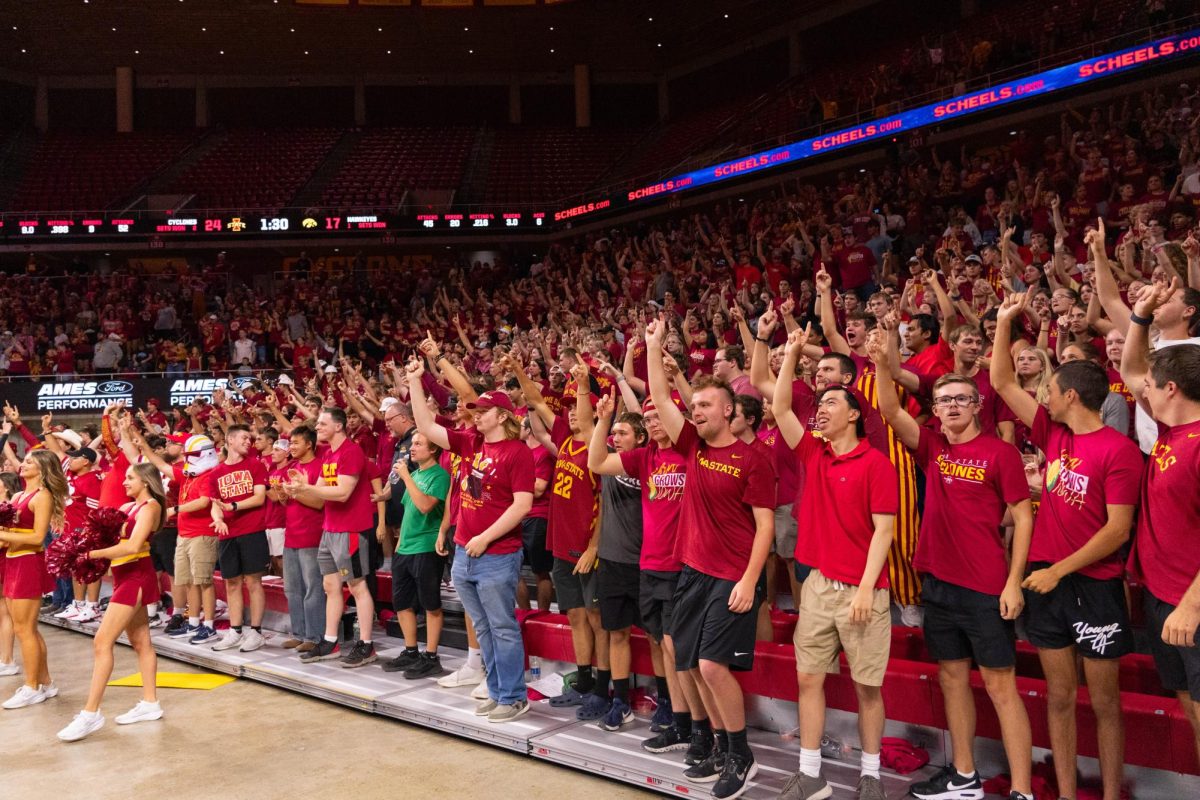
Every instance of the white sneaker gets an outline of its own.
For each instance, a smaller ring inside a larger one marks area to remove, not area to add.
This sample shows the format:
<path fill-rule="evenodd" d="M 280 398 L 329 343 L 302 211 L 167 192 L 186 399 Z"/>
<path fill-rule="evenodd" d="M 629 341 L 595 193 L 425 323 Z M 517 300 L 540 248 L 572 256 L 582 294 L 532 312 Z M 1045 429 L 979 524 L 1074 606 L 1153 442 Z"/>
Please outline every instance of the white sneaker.
<path fill-rule="evenodd" d="M 79 614 L 83 607 L 81 603 L 76 601 L 52 616 L 56 619 L 61 619 L 69 621 L 74 621 L 75 617 Z"/>
<path fill-rule="evenodd" d="M 58 732 L 57 737 L 64 742 L 71 742 L 80 740 L 103 727 L 106 719 L 98 712 L 91 713 L 86 711 L 81 711 L 75 717 L 70 724 Z"/>
<path fill-rule="evenodd" d="M 67 618 L 71 621 L 78 623 L 88 623 L 96 621 L 99 617 L 99 611 L 97 605 L 84 605 L 71 617 Z"/>
<path fill-rule="evenodd" d="M 11 676 L 19 674 L 21 672 L 20 667 L 13 662 L 6 663 L 0 662 L 0 676 Z"/>
<path fill-rule="evenodd" d="M 246 628 L 243 633 L 240 648 L 241 652 L 250 652 L 258 649 L 263 646 L 266 641 L 262 634 L 252 628 Z"/>
<path fill-rule="evenodd" d="M 57 697 L 59 693 L 59 691 L 53 681 L 48 685 L 39 685 L 39 689 L 46 699 Z"/>
<path fill-rule="evenodd" d="M 132 709 L 128 712 L 115 718 L 116 723 L 120 725 L 125 725 L 148 721 L 160 720 L 163 716 L 163 711 L 160 703 L 156 702 L 152 703 L 142 700 Z"/>
<path fill-rule="evenodd" d="M 33 689 L 26 685 L 22 685 L 9 700 L 5 701 L 1 706 L 5 709 L 13 710 L 43 702 L 46 698 L 45 694 L 39 689 Z"/>
<path fill-rule="evenodd" d="M 151 629 L 161 628 L 166 622 L 162 615 L 156 613 L 152 616 L 149 617 L 148 626 Z"/>
<path fill-rule="evenodd" d="M 452 688 L 464 686 L 473 686 L 479 684 L 484 678 L 484 670 L 481 668 L 473 668 L 465 664 L 453 672 L 438 679 L 438 685 L 447 688 Z"/>
<path fill-rule="evenodd" d="M 913 628 L 919 628 L 923 626 L 923 618 L 924 616 L 923 607 L 916 605 L 901 605 L 900 619 L 903 626 Z"/>
<path fill-rule="evenodd" d="M 241 643 L 243 639 L 243 635 L 232 628 L 228 628 L 225 632 L 220 640 L 213 647 L 213 651 L 220 651 L 232 649 L 238 647 Z"/>
<path fill-rule="evenodd" d="M 487 699 L 490 697 L 485 675 L 483 680 L 471 691 L 471 698 L 480 700 Z"/>

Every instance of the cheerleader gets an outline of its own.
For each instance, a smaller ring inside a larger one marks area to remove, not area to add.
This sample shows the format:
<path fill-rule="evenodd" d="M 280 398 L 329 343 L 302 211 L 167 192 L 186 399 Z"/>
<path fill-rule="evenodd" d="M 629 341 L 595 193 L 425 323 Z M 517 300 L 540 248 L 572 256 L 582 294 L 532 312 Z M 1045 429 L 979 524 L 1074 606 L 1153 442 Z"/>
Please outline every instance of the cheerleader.
<path fill-rule="evenodd" d="M 68 485 L 57 456 L 48 450 L 36 450 L 27 454 L 19 469 L 26 488 L 11 499 L 19 512 L 14 527 L 0 529 L 0 542 L 7 545 L 4 580 L 4 595 L 22 655 L 25 682 L 10 699 L 3 703 L 4 709 L 17 709 L 40 703 L 59 694 L 48 673 L 46 644 L 38 629 L 38 616 L 43 594 L 52 589 L 53 583 L 45 568 L 44 544 L 51 526 L 62 526 L 64 505 L 68 495 Z"/>
<path fill-rule="evenodd" d="M 15 664 L 13 656 L 15 638 L 12 621 L 3 598 L 4 570 L 7 552 L 7 544 L 0 539 L 0 676 L 12 676 L 20 673 L 20 668 Z M 21 489 L 20 481 L 14 473 L 0 473 L 0 502 L 9 502 Z"/>
<path fill-rule="evenodd" d="M 160 594 L 157 577 L 150 555 L 150 537 L 162 527 L 165 507 L 165 494 L 158 469 L 151 463 L 142 463 L 129 466 L 123 486 L 133 502 L 121 506 L 128 516 L 119 541 L 115 546 L 89 551 L 88 558 L 112 560 L 113 590 L 108 607 L 95 638 L 95 660 L 91 685 L 85 706 L 72 722 L 57 734 L 61 741 L 77 741 L 100 729 L 106 721 L 99 711 L 105 689 L 113 670 L 115 641 L 124 630 L 137 656 L 143 684 L 143 699 L 131 710 L 115 719 L 121 725 L 161 719 L 163 712 L 156 696 L 157 657 L 151 643 L 147 605 L 158 602 Z"/>

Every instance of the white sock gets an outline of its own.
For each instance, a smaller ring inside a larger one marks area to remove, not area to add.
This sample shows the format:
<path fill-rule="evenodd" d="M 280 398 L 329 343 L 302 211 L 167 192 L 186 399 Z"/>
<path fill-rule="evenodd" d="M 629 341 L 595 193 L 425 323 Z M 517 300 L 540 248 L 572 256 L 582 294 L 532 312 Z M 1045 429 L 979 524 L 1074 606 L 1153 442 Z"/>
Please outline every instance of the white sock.
<path fill-rule="evenodd" d="M 98 603 L 89 601 L 84 601 L 83 607 L 90 610 L 97 607 Z"/>
<path fill-rule="evenodd" d="M 481 652 L 479 648 L 472 648 L 468 647 L 468 652 L 467 667 L 474 669 L 482 669 L 483 667 Z"/>
<path fill-rule="evenodd" d="M 957 774 L 964 779 L 969 780 L 974 778 L 976 773 L 974 771 L 970 774 L 965 774 L 960 771 L 956 770 Z"/>
<path fill-rule="evenodd" d="M 191 627 L 198 627 L 200 624 L 200 617 L 188 617 L 188 625 Z"/>
<path fill-rule="evenodd" d="M 93 719 L 100 716 L 100 712 L 96 711 L 97 712 L 91 712 L 84 710 L 80 712 L 85 718 L 89 719 Z"/>
<path fill-rule="evenodd" d="M 821 768 L 822 754 L 820 748 L 812 750 L 801 748 L 800 755 L 800 772 L 811 777 L 819 777 Z"/>
<path fill-rule="evenodd" d="M 146 610 L 149 617 L 153 617 L 157 616 L 158 612 L 158 603 L 153 603 L 146 606 Z"/>
<path fill-rule="evenodd" d="M 861 775 L 880 779 L 880 768 L 881 758 L 880 753 L 869 754 L 864 751 L 861 757 Z"/>
<path fill-rule="evenodd" d="M 336 635 L 334 636 L 324 635 L 324 640 L 331 643 L 337 643 L 338 640 Z"/>

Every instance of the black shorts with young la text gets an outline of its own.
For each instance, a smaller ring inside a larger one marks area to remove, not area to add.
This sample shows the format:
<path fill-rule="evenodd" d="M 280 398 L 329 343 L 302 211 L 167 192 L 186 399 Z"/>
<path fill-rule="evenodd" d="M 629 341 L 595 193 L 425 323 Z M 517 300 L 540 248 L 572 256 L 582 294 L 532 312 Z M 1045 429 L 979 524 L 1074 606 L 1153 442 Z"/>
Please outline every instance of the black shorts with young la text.
<path fill-rule="evenodd" d="M 752 607 L 744 613 L 735 613 L 729 609 L 729 599 L 736 582 L 711 576 L 685 565 L 681 573 L 674 601 L 674 614 L 671 632 L 676 653 L 676 669 L 683 670 L 698 668 L 701 659 L 726 665 L 734 671 L 748 671 L 753 668 L 758 610 L 766 593 L 765 576 L 759 578 Z"/>
<path fill-rule="evenodd" d="M 1144 604 L 1150 648 L 1163 688 L 1173 692 L 1187 692 L 1193 701 L 1200 702 L 1200 646 L 1182 647 L 1168 644 L 1161 639 L 1165 620 L 1177 607 L 1157 598 L 1146 589 Z M 1196 631 L 1197 639 L 1200 642 L 1200 631 Z"/>
<path fill-rule="evenodd" d="M 218 541 L 218 565 L 223 579 L 235 578 L 248 575 L 261 575 L 269 571 L 270 563 L 269 543 L 264 530 L 250 533 Z"/>
<path fill-rule="evenodd" d="M 1036 647 L 1044 649 L 1059 649 L 1076 646 L 1081 657 L 1103 660 L 1118 658 L 1133 651 L 1133 643 L 1123 581 L 1119 578 L 1097 579 L 1078 574 L 1072 574 L 1063 578 L 1047 595 L 1025 590 L 1025 626 L 1027 639 Z M 1029 564 L 1030 572 L 1049 567 L 1049 563 L 1041 562 Z"/>
<path fill-rule="evenodd" d="M 1006 669 L 1015 666 L 1015 636 L 1014 621 L 1001 618 L 999 606 L 999 596 L 986 594 L 940 580 L 931 574 L 922 575 L 922 603 L 924 607 L 924 624 L 925 642 L 931 656 L 938 661 L 949 661 L 973 659 L 981 668 Z"/>
<path fill-rule="evenodd" d="M 665 635 L 672 635 L 675 595 L 681 573 L 677 571 L 665 571 L 643 570 L 640 573 L 639 599 L 641 626 L 651 638 L 660 643 Z"/>
<path fill-rule="evenodd" d="M 602 628 L 606 631 L 618 631 L 640 624 L 640 572 L 638 564 L 631 564 L 600 559 L 600 565 L 598 569 L 596 590 Z"/>

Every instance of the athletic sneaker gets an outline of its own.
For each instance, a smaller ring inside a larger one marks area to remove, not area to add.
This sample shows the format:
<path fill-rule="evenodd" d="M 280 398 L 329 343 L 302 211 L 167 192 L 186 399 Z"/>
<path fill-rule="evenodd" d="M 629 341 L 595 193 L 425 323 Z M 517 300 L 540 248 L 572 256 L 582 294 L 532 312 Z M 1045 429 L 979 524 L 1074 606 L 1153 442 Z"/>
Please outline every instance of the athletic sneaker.
<path fill-rule="evenodd" d="M 485 678 L 483 667 L 475 668 L 465 664 L 449 674 L 439 678 L 438 685 L 445 688 L 451 688 L 477 685 Z"/>
<path fill-rule="evenodd" d="M 48 685 L 39 685 L 38 689 L 42 692 L 43 696 L 47 699 L 53 698 L 58 696 L 59 690 L 53 681 Z"/>
<path fill-rule="evenodd" d="M 614 698 L 611 703 L 611 707 L 605 716 L 599 721 L 599 728 L 608 731 L 618 731 L 621 727 L 634 721 L 634 714 L 629 704 L 625 701 Z"/>
<path fill-rule="evenodd" d="M 498 707 L 498 703 L 490 698 L 488 698 L 477 705 L 474 711 L 475 716 L 489 716 L 492 711 Z"/>
<path fill-rule="evenodd" d="M 342 655 L 340 660 L 342 668 L 357 668 L 377 661 L 377 655 L 373 643 L 365 642 L 359 640 L 354 643 L 347 652 Z"/>
<path fill-rule="evenodd" d="M 184 635 L 188 627 L 187 619 L 181 614 L 173 614 L 164 629 L 164 633 L 170 637 L 180 637 Z"/>
<path fill-rule="evenodd" d="M 741 795 L 745 790 L 750 779 L 757 775 L 758 767 L 753 755 L 746 756 L 739 753 L 731 752 L 725 755 L 724 763 L 721 773 L 712 791 L 712 797 L 718 800 L 731 800 Z"/>
<path fill-rule="evenodd" d="M 705 783 L 716 782 L 720 777 L 724 767 L 726 755 L 714 740 L 714 745 L 706 758 L 683 772 L 685 779 L 697 783 Z"/>
<path fill-rule="evenodd" d="M 859 780 L 857 789 L 857 793 L 858 800 L 887 800 L 885 791 L 884 791 L 881 780 L 872 776 L 862 775 Z"/>
<path fill-rule="evenodd" d="M 307 663 L 337 659 L 341 657 L 341 652 L 340 645 L 336 642 L 331 642 L 323 639 L 310 650 L 299 654 L 299 660 L 303 663 Z"/>
<path fill-rule="evenodd" d="M 213 651 L 221 651 L 233 649 L 239 647 L 243 640 L 243 634 L 231 627 L 225 631 L 221 638 L 213 647 Z"/>
<path fill-rule="evenodd" d="M 474 687 L 470 694 L 470 698 L 477 700 L 485 700 L 490 696 L 485 674 L 485 680 L 482 681 Z"/>
<path fill-rule="evenodd" d="M 919 628 L 923 627 L 924 612 L 923 607 L 919 605 L 900 605 L 900 620 L 902 625 L 906 627 Z"/>
<path fill-rule="evenodd" d="M 64 742 L 79 741 L 103 727 L 106 719 L 98 712 L 81 711 L 75 717 L 70 724 L 58 732 L 57 737 Z"/>
<path fill-rule="evenodd" d="M 94 604 L 89 605 L 85 603 L 69 620 L 79 624 L 94 622 L 100 618 L 100 612 L 98 606 Z"/>
<path fill-rule="evenodd" d="M 920 800 L 982 800 L 985 795 L 981 780 L 977 772 L 966 778 L 962 777 L 952 764 L 946 766 L 929 780 L 913 784 L 910 788 L 910 793 Z"/>
<path fill-rule="evenodd" d="M 527 713 L 531 707 L 528 701 L 523 699 L 510 704 L 496 705 L 488 714 L 488 721 L 491 723 L 501 723 L 513 721 Z"/>
<path fill-rule="evenodd" d="M 202 623 L 187 642 L 192 645 L 204 645 L 211 644 L 218 639 L 218 634 L 214 628 L 203 624 Z"/>
<path fill-rule="evenodd" d="M 422 679 L 439 675 L 443 670 L 440 659 L 436 653 L 432 653 L 425 652 L 420 655 L 418 662 L 404 672 L 404 678 L 408 680 Z"/>
<path fill-rule="evenodd" d="M 186 623 L 182 627 L 174 630 L 167 629 L 166 634 L 169 638 L 190 639 L 200 632 L 202 625 L 191 625 Z"/>
<path fill-rule="evenodd" d="M 577 719 L 584 721 L 592 721 L 601 719 L 607 714 L 611 706 L 612 701 L 606 697 L 601 697 L 592 693 L 588 693 L 584 698 L 583 703 L 577 708 L 576 713 Z"/>
<path fill-rule="evenodd" d="M 568 685 L 562 694 L 557 697 L 551 698 L 549 702 L 551 706 L 556 708 L 578 706 L 584 704 L 585 696 L 572 686 Z"/>
<path fill-rule="evenodd" d="M 57 619 L 72 620 L 77 613 L 82 609 L 82 603 L 77 602 L 73 602 L 51 616 Z"/>
<path fill-rule="evenodd" d="M 152 629 L 158 628 L 163 626 L 165 622 L 161 614 L 157 613 L 149 617 L 148 627 Z"/>
<path fill-rule="evenodd" d="M 129 712 L 115 718 L 116 724 L 127 725 L 142 722 L 160 720 L 163 716 L 163 711 L 159 702 L 151 703 L 141 699 Z"/>
<path fill-rule="evenodd" d="M 670 727 L 674 724 L 674 718 L 672 705 L 669 698 L 659 698 L 656 709 L 651 719 L 651 723 L 650 728 L 651 732 L 658 733 Z"/>
<path fill-rule="evenodd" d="M 398 656 L 383 663 L 382 668 L 384 672 L 404 672 L 414 667 L 418 664 L 420 657 L 420 653 L 416 650 L 411 651 L 405 650 Z"/>
<path fill-rule="evenodd" d="M 695 728 L 692 733 L 685 758 L 685 764 L 692 766 L 696 765 L 706 759 L 713 750 L 715 738 L 711 732 L 703 732 Z"/>
<path fill-rule="evenodd" d="M 798 772 L 787 780 L 777 800 L 824 800 L 832 796 L 833 789 L 823 777 L 815 777 Z"/>
<path fill-rule="evenodd" d="M 262 647 L 266 640 L 264 636 L 253 628 L 248 628 L 244 631 L 241 643 L 239 648 L 241 652 L 251 652 Z"/>
<path fill-rule="evenodd" d="M 19 674 L 21 670 L 20 667 L 13 662 L 6 663 L 0 662 L 0 676 L 11 676 Z"/>
<path fill-rule="evenodd" d="M 45 694 L 39 689 L 31 688 L 26 685 L 21 685 L 11 698 L 2 704 L 3 709 L 14 710 L 43 702 L 46 698 Z"/>
<path fill-rule="evenodd" d="M 653 737 L 641 741 L 641 747 L 648 752 L 655 753 L 660 753 L 688 749 L 688 741 L 683 738 L 678 728 L 673 725 L 662 730 Z"/>

